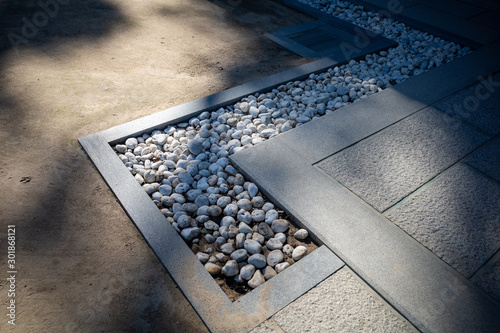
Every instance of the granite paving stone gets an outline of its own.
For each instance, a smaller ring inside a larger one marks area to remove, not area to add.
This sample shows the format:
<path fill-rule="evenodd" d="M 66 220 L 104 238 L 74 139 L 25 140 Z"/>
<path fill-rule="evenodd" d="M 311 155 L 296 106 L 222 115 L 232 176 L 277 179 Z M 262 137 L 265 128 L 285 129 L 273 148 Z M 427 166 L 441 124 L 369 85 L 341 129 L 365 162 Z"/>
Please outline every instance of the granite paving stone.
<path fill-rule="evenodd" d="M 468 278 L 483 265 L 500 247 L 500 211 L 497 206 L 500 201 L 500 184 L 484 176 L 468 166 L 460 163 L 440 176 L 387 212 L 385 216 L 455 269 Z"/>
<path fill-rule="evenodd" d="M 453 0 L 441 0 L 437 1 L 433 0 L 417 0 L 412 3 L 419 3 L 427 6 L 447 13 L 456 16 L 464 18 L 468 18 L 485 12 L 485 9 L 480 7 L 464 3 L 459 1 Z"/>
<path fill-rule="evenodd" d="M 318 332 L 416 332 L 415 328 L 386 303 L 372 293 L 368 287 L 358 280 L 349 269 L 343 268 L 300 298 L 276 314 L 273 318 L 286 333 Z"/>
<path fill-rule="evenodd" d="M 473 17 L 470 20 L 478 23 L 484 25 L 491 27 L 491 28 L 500 29 L 500 12 L 488 11 Z"/>
<path fill-rule="evenodd" d="M 478 275 L 478 276 L 473 279 L 474 283 L 493 298 L 500 302 L 500 254 L 496 261 L 490 265 L 489 265 L 482 271 Z"/>
<path fill-rule="evenodd" d="M 494 178 L 500 182 L 500 138 L 497 138 L 472 154 L 466 161 L 466 163 L 475 168 Z"/>
<path fill-rule="evenodd" d="M 433 105 L 435 108 L 460 118 L 465 121 L 473 125 L 490 134 L 496 134 L 500 133 L 500 74 L 486 77 L 485 80 L 459 92 Z"/>
<path fill-rule="evenodd" d="M 431 108 L 427 108 L 380 132 L 334 155 L 318 164 L 319 167 L 378 210 L 382 212 L 396 203 L 425 183 L 469 153 L 487 139 L 486 135 L 457 119 L 451 118 L 440 112 Z"/>
<path fill-rule="evenodd" d="M 500 37 L 499 32 L 494 29 L 488 27 L 438 10 L 422 5 L 417 5 L 405 9 L 402 14 L 414 20 L 425 23 L 451 33 L 484 45 L 494 42 Z"/>
<path fill-rule="evenodd" d="M 417 4 L 415 1 L 411 0 L 402 0 L 395 2 L 397 1 L 391 0 L 363 0 L 367 3 L 378 6 L 379 7 L 385 9 L 391 9 L 394 7 L 398 8 L 400 7 L 405 8 L 413 6 Z"/>
<path fill-rule="evenodd" d="M 483 0 L 479 1 L 475 0 L 461 0 L 462 2 L 467 3 L 483 8 L 493 11 L 500 11 L 500 2 L 496 0 Z"/>

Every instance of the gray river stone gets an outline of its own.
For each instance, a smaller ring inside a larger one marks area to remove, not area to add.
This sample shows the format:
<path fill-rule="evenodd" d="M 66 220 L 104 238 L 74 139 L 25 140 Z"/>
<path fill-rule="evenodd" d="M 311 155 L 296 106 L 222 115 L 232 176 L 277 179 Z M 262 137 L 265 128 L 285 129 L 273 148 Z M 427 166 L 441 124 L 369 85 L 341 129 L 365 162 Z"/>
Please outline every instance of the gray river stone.
<path fill-rule="evenodd" d="M 258 227 L 258 231 L 266 240 L 271 238 L 274 237 L 274 233 L 272 229 L 269 225 L 264 222 L 261 222 Z"/>
<path fill-rule="evenodd" d="M 287 220 L 283 219 L 277 219 L 273 221 L 271 225 L 272 230 L 276 233 L 282 233 L 288 230 L 289 224 L 289 223 Z"/>
<path fill-rule="evenodd" d="M 262 254 L 257 253 L 250 256 L 247 261 L 248 261 L 248 263 L 253 265 L 257 268 L 264 268 L 267 264 L 265 256 Z"/>
<path fill-rule="evenodd" d="M 279 250 L 274 250 L 270 252 L 267 257 L 267 262 L 269 266 L 273 267 L 277 264 L 283 261 L 284 257 L 282 252 Z"/>
<path fill-rule="evenodd" d="M 239 271 L 239 267 L 237 262 L 234 260 L 228 260 L 222 269 L 222 272 L 224 275 L 229 277 L 237 275 Z"/>
<path fill-rule="evenodd" d="M 247 264 L 240 269 L 240 275 L 242 279 L 246 280 L 250 280 L 254 274 L 256 270 L 255 266 L 254 266 L 251 264 Z"/>
<path fill-rule="evenodd" d="M 253 288 L 251 289 L 257 288 L 257 287 L 265 282 L 265 279 L 260 270 L 256 270 L 253 276 L 248 282 L 249 287 Z"/>
<path fill-rule="evenodd" d="M 243 249 L 239 249 L 231 253 L 231 259 L 236 261 L 237 262 L 241 262 L 246 260 L 248 256 L 248 254 L 247 250 Z"/>
<path fill-rule="evenodd" d="M 255 240 L 251 239 L 247 239 L 244 243 L 244 248 L 251 254 L 257 254 L 261 252 L 262 250 L 262 245 L 258 242 Z"/>

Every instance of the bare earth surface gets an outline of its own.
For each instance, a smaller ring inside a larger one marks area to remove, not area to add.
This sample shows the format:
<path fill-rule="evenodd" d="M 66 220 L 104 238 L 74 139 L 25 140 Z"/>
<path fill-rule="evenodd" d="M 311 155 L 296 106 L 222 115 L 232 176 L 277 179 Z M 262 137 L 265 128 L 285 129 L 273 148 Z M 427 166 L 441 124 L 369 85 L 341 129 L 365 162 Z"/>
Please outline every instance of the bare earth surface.
<path fill-rule="evenodd" d="M 41 7 L 34 1 L 0 0 L 0 193 L 0 249 L 0 268 L 2 277 L 6 272 L 7 225 L 15 225 L 17 233 L 16 327 L 8 325 L 1 310 L 0 332 L 121 332 L 128 331 L 205 332 L 206 328 L 146 244 L 77 142 L 77 138 L 274 73 L 302 64 L 306 61 L 281 49 L 263 37 L 264 32 L 308 21 L 309 17 L 265 1 L 216 3 L 204 0 L 102 0 L 63 0 L 37 31 L 22 30 L 25 24 L 40 18 Z M 2 278 L 0 288 L 2 308 L 8 298 L 6 280 Z"/>

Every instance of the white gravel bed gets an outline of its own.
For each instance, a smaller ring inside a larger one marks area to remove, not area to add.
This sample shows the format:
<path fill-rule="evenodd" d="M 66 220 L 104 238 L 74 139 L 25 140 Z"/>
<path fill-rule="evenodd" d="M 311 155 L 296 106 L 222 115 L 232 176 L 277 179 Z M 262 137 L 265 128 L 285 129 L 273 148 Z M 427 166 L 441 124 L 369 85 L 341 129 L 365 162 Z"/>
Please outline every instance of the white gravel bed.
<path fill-rule="evenodd" d="M 467 53 L 469 49 L 422 32 L 411 29 L 400 23 L 342 1 L 303 1 L 334 15 L 397 41 L 400 46 L 375 54 L 369 54 L 364 59 L 332 68 L 322 74 L 311 74 L 307 80 L 286 83 L 267 93 L 251 95 L 232 105 L 210 112 L 204 112 L 186 122 L 134 138 L 128 138 L 124 144 L 118 144 L 114 147 L 119 157 L 173 226 L 192 248 L 211 275 L 233 278 L 237 283 L 254 288 L 276 275 L 307 254 L 306 242 L 310 241 L 307 230 L 296 230 L 278 209 L 264 198 L 256 185 L 248 181 L 229 163 L 228 156 L 241 150 L 246 149 L 342 107 Z"/>

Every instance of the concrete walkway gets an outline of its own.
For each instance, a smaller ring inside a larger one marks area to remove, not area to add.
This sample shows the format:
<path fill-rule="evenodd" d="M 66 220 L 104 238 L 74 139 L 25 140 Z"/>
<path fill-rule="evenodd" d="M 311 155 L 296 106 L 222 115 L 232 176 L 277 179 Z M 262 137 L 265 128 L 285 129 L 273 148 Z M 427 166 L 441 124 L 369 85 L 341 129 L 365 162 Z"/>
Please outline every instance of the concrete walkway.
<path fill-rule="evenodd" d="M 465 57 L 421 75 L 253 148 L 234 155 L 232 159 L 249 177 L 314 233 L 347 265 L 251 332 L 402 332 L 418 330 L 424 332 L 500 332 L 500 173 L 500 45 L 497 32 L 471 22 L 480 15 L 495 16 L 497 12 L 477 8 L 464 17 L 468 4 L 449 1 L 446 7 L 428 9 L 423 1 L 406 3 L 404 15 L 419 12 L 411 18 L 425 23 L 429 11 L 445 10 L 455 22 L 438 27 L 459 39 L 464 37 L 462 31 L 488 30 L 487 34 L 473 33 L 468 39 L 484 45 Z M 380 5 L 382 1 L 367 1 Z"/>

